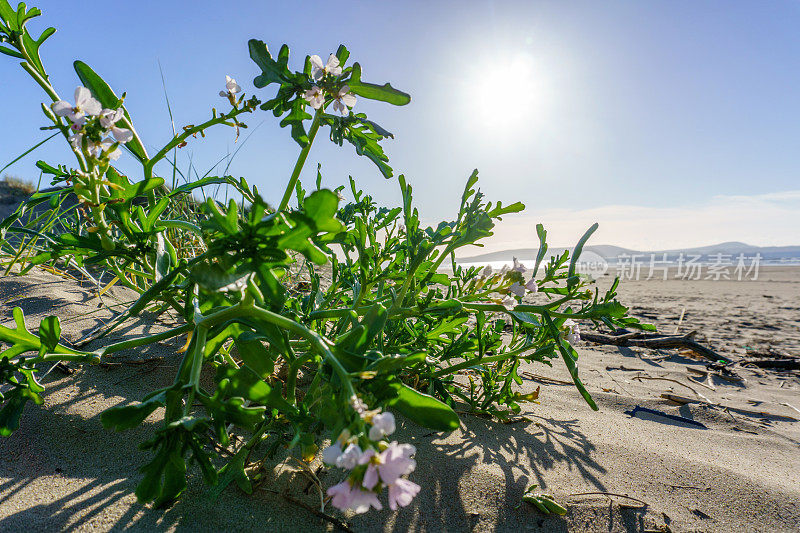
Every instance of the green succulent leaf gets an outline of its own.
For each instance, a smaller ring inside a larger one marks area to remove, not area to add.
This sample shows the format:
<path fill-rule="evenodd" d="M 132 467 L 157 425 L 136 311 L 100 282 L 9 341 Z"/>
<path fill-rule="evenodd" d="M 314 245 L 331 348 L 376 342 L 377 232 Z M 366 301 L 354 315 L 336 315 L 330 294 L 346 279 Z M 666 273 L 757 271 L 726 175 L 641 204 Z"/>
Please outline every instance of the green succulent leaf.
<path fill-rule="evenodd" d="M 394 88 L 388 83 L 380 85 L 365 82 L 361 81 L 362 69 L 360 64 L 357 62 L 353 64 L 351 76 L 347 82 L 352 92 L 357 95 L 369 99 L 386 102 L 398 106 L 407 105 L 412 100 L 410 95 Z"/>
<path fill-rule="evenodd" d="M 74 61 L 74 68 L 81 81 L 93 94 L 104 107 L 110 109 L 115 109 L 122 107 L 125 119 L 127 123 L 118 122 L 117 125 L 131 130 L 134 135 L 132 140 L 123 145 L 142 163 L 146 162 L 149 158 L 146 151 L 133 126 L 133 122 L 127 110 L 111 88 L 94 70 L 82 61 Z"/>
<path fill-rule="evenodd" d="M 431 396 L 422 393 L 400 383 L 392 383 L 390 386 L 398 395 L 387 404 L 394 408 L 415 422 L 427 428 L 439 431 L 452 431 L 459 427 L 460 421 L 457 414 L 446 404 Z"/>

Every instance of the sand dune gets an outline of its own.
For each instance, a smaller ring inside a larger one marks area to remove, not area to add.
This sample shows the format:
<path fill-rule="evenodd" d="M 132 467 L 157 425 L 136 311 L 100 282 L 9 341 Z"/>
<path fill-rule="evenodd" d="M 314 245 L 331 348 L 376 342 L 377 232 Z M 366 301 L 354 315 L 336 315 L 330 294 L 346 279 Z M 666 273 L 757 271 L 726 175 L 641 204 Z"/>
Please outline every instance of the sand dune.
<path fill-rule="evenodd" d="M 800 413 L 785 404 L 800 408 L 800 380 L 797 372 L 738 368 L 743 384 L 711 377 L 713 390 L 693 382 L 687 368 L 705 369 L 705 361 L 685 357 L 674 351 L 658 351 L 581 345 L 581 375 L 601 408 L 591 412 L 571 385 L 542 384 L 541 405 L 529 404 L 517 422 L 508 425 L 464 414 L 462 428 L 448 435 L 433 433 L 403 420 L 397 434 L 417 447 L 418 468 L 411 478 L 424 488 L 410 508 L 352 517 L 327 508 L 356 531 L 792 531 L 800 524 L 800 421 Z M 162 344 L 146 350 L 119 353 L 112 362 L 120 365 L 79 368 L 69 376 L 54 370 L 43 380 L 47 388 L 45 406 L 27 406 L 19 432 L 0 441 L 0 531 L 31 529 L 245 531 L 320 531 L 334 527 L 270 491 L 284 492 L 314 507 L 320 499 L 297 468 L 285 461 L 269 472 L 263 489 L 250 496 L 230 487 L 213 503 L 195 470 L 184 498 L 165 512 L 137 504 L 133 492 L 148 454 L 136 448 L 157 427 L 157 413 L 144 426 L 120 435 L 102 429 L 98 414 L 108 407 L 139 399 L 145 392 L 169 383 L 179 359 L 175 344 Z M 648 281 L 624 283 L 620 296 L 643 318 L 656 323 L 666 334 L 675 331 L 682 308 L 687 309 L 679 331 L 698 330 L 698 338 L 724 355 L 736 359 L 752 353 L 800 355 L 800 269 L 765 269 L 758 281 Z M 42 272 L 26 276 L 0 278 L 0 323 L 8 324 L 13 306 L 22 306 L 31 326 L 50 313 L 60 316 L 66 336 L 75 339 L 109 315 L 90 288 Z M 565 517 L 544 517 L 519 499 L 530 483 L 537 483 L 570 509 Z M 552 368 L 529 364 L 523 392 L 531 392 L 543 381 L 569 379 L 559 362 Z M 649 420 L 625 414 L 637 405 L 687 417 L 706 425 L 707 430 L 666 420 Z M 687 384 L 710 401 L 731 407 L 728 411 L 695 404 L 679 406 L 659 398 L 664 391 L 697 399 Z M 158 326 L 145 317 L 111 336 L 114 341 Z M 103 297 L 107 305 L 132 299 L 125 290 L 115 290 Z M 326 486 L 340 481 L 341 471 L 322 469 L 318 474 Z M 625 494 L 647 503 L 599 495 L 576 496 L 589 491 Z M 124 364 L 125 360 L 164 358 L 139 365 Z M 748 415 L 741 411 L 763 411 L 780 417 Z"/>

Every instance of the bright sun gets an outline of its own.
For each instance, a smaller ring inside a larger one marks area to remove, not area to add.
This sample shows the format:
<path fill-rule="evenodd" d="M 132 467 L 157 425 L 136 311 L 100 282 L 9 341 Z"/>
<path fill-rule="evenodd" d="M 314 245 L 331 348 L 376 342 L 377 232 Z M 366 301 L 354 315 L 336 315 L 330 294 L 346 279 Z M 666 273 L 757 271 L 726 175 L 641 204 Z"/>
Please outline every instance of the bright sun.
<path fill-rule="evenodd" d="M 529 54 L 517 53 L 481 61 L 468 73 L 469 86 L 464 93 L 469 100 L 465 103 L 470 111 L 470 125 L 485 133 L 495 136 L 512 136 L 525 132 L 535 122 L 540 122 L 545 101 L 544 80 L 536 69 L 533 58 Z"/>

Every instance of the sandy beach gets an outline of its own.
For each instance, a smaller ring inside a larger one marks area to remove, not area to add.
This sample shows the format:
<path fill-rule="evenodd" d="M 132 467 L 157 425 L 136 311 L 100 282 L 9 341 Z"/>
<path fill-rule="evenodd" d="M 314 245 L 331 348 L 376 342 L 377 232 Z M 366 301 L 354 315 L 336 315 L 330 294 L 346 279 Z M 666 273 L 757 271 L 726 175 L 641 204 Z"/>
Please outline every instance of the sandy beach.
<path fill-rule="evenodd" d="M 401 419 L 397 435 L 416 446 L 418 466 L 411 479 L 424 488 L 409 508 L 350 517 L 328 507 L 326 511 L 359 531 L 794 531 L 800 522 L 800 372 L 734 365 L 736 376 L 722 379 L 706 368 L 708 361 L 685 352 L 595 345 L 585 342 L 579 346 L 581 377 L 601 408 L 597 413 L 588 408 L 572 385 L 559 384 L 570 377 L 560 360 L 551 367 L 527 364 L 521 393 L 541 388 L 540 404 L 526 404 L 520 417 L 507 424 L 463 414 L 461 428 L 449 435 L 433 433 Z M 294 462 L 285 460 L 267 473 L 267 480 L 252 496 L 230 487 L 213 500 L 197 471 L 192 471 L 189 488 L 180 501 L 165 511 L 137 504 L 133 492 L 148 454 L 137 449 L 159 423 L 156 412 L 144 426 L 119 435 L 103 429 L 98 416 L 106 408 L 140 399 L 144 393 L 171 382 L 179 358 L 176 341 L 141 350 L 120 353 L 105 365 L 72 369 L 70 375 L 55 369 L 42 379 L 47 389 L 44 406 L 27 405 L 19 431 L 0 441 L 0 531 L 57 530 L 321 531 L 335 528 L 281 494 L 318 509 L 320 497 Z M 670 280 L 625 281 L 619 296 L 641 320 L 656 324 L 664 334 L 697 332 L 695 339 L 732 361 L 800 355 L 800 268 L 763 268 L 755 281 Z M 30 329 L 50 313 L 61 317 L 65 338 L 74 340 L 109 316 L 93 288 L 40 271 L 23 277 L 0 277 L 0 323 L 8 326 L 14 306 L 23 307 Z M 569 509 L 566 517 L 544 516 L 520 500 L 526 488 L 534 482 Z M 146 316 L 114 333 L 106 343 L 160 327 Z M 637 406 L 691 419 L 705 427 L 656 416 L 626 415 Z M 312 466 L 325 487 L 340 481 L 344 472 L 322 468 L 318 458 Z M 132 294 L 114 289 L 102 297 L 107 306 L 132 300 Z M 680 405 L 660 397 L 664 392 L 700 402 Z"/>

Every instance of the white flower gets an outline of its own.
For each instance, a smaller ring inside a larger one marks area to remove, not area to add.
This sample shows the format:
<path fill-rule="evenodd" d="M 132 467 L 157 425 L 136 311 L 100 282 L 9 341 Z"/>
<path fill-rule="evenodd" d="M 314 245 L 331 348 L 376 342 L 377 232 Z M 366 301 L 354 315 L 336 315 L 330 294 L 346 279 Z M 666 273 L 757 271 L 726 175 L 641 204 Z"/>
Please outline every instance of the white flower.
<path fill-rule="evenodd" d="M 116 141 L 109 137 L 96 142 L 89 140 L 87 144 L 87 150 L 89 154 L 97 159 L 105 157 L 114 160 L 118 160 L 122 153 L 118 147 L 111 151 L 109 151 Z M 77 134 L 70 137 L 70 141 L 76 149 L 81 149 L 82 138 L 82 134 Z"/>
<path fill-rule="evenodd" d="M 75 134 L 76 134 L 80 133 L 83 128 L 84 124 L 85 126 L 86 121 L 85 117 L 80 117 L 75 121 L 70 124 L 70 130 Z"/>
<path fill-rule="evenodd" d="M 369 438 L 374 441 L 378 441 L 385 436 L 391 435 L 396 429 L 395 419 L 392 413 L 388 412 L 383 412 L 372 417 L 372 426 L 369 431 Z"/>
<path fill-rule="evenodd" d="M 339 111 L 343 114 L 347 113 L 348 108 L 352 108 L 356 102 L 356 96 L 349 92 L 350 90 L 349 85 L 343 85 L 335 96 L 335 100 L 333 104 L 333 109 Z"/>
<path fill-rule="evenodd" d="M 511 270 L 516 272 L 525 273 L 528 269 L 520 262 L 518 260 L 515 256 L 513 259 L 513 267 Z"/>
<path fill-rule="evenodd" d="M 237 81 L 226 74 L 226 91 L 220 91 L 219 94 L 222 97 L 226 97 L 234 95 L 241 92 L 241 87 L 235 82 Z"/>
<path fill-rule="evenodd" d="M 100 122 L 103 128 L 110 131 L 110 132 L 118 143 L 123 143 L 129 142 L 133 138 L 133 134 L 131 130 L 117 127 L 116 123 L 124 117 L 124 111 L 121 107 L 115 110 L 109 109 L 103 109 L 100 115 Z"/>
<path fill-rule="evenodd" d="M 538 286 L 533 277 L 532 279 L 525 284 L 525 287 L 529 292 L 534 293 L 538 292 Z"/>
<path fill-rule="evenodd" d="M 323 92 L 318 86 L 314 86 L 303 94 L 303 98 L 308 101 L 311 106 L 315 109 L 320 109 L 324 103 L 325 97 Z"/>
<path fill-rule="evenodd" d="M 339 443 L 335 442 L 323 450 L 323 462 L 330 465 L 336 465 L 339 458 L 342 455 L 343 451 Z"/>
<path fill-rule="evenodd" d="M 570 344 L 574 344 L 581 341 L 579 326 L 576 322 L 571 319 L 567 319 L 563 324 L 564 328 L 569 330 L 569 331 L 566 337 L 567 340 Z"/>
<path fill-rule="evenodd" d="M 487 264 L 485 268 L 483 269 L 481 273 L 481 277 L 486 278 L 490 276 L 492 274 L 493 270 L 491 266 L 492 265 Z"/>
<path fill-rule="evenodd" d="M 68 136 L 68 140 L 73 147 L 77 150 L 82 150 L 82 146 L 83 132 L 77 132 L 69 137 Z"/>
<path fill-rule="evenodd" d="M 76 88 L 74 95 L 75 100 L 74 106 L 67 101 L 61 100 L 52 104 L 51 107 L 55 114 L 59 116 L 66 116 L 70 121 L 74 123 L 86 116 L 94 116 L 100 113 L 102 108 L 100 102 L 93 98 L 89 89 L 81 86 Z"/>
<path fill-rule="evenodd" d="M 339 76 L 343 73 L 338 59 L 334 54 L 330 54 L 327 64 L 323 65 L 321 58 L 317 55 L 313 55 L 310 57 L 310 61 L 313 67 L 312 78 L 317 81 L 321 80 L 328 74 L 335 76 Z"/>
<path fill-rule="evenodd" d="M 514 309 L 516 307 L 517 303 L 516 299 L 512 297 L 507 295 L 502 299 L 501 303 L 506 309 L 510 311 Z"/>
<path fill-rule="evenodd" d="M 508 288 L 509 292 L 510 292 L 521 298 L 525 296 L 526 292 L 526 287 L 519 283 L 520 282 L 516 282 Z"/>
<path fill-rule="evenodd" d="M 336 466 L 343 469 L 349 470 L 355 467 L 359 462 L 362 456 L 362 451 L 358 445 L 354 444 L 349 444 L 341 454 L 335 461 Z"/>

